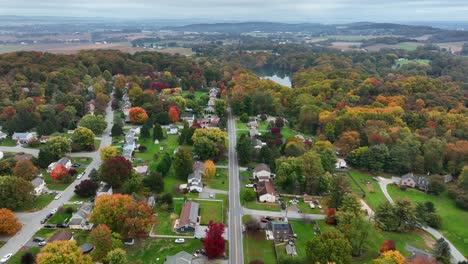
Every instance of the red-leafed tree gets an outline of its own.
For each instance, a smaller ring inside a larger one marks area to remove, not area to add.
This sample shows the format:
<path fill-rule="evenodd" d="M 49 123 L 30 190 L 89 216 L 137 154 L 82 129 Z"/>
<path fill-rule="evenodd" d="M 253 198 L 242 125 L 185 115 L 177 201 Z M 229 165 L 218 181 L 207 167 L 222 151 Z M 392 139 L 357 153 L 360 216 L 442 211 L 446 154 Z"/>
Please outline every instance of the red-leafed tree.
<path fill-rule="evenodd" d="M 139 107 L 134 107 L 129 110 L 130 120 L 130 122 L 134 123 L 141 124 L 145 123 L 148 119 L 149 117 L 145 110 L 143 108 Z"/>
<path fill-rule="evenodd" d="M 381 247 L 380 252 L 383 253 L 388 251 L 392 251 L 396 250 L 396 245 L 394 240 L 385 240 Z"/>
<path fill-rule="evenodd" d="M 64 165 L 60 164 L 57 164 L 52 170 L 50 174 L 52 179 L 57 181 L 61 181 L 62 180 L 68 175 L 68 171 L 66 167 Z"/>
<path fill-rule="evenodd" d="M 101 174 L 101 179 L 106 182 L 112 185 L 113 187 L 118 188 L 131 176 L 132 170 L 132 166 L 131 162 L 126 159 L 122 156 L 113 156 L 115 157 L 110 157 L 102 163 Z"/>
<path fill-rule="evenodd" d="M 336 209 L 334 208 L 329 208 L 327 214 L 327 223 L 330 224 L 334 224 L 332 225 L 336 224 L 335 213 L 336 215 Z"/>
<path fill-rule="evenodd" d="M 224 223 L 217 223 L 217 224 L 212 221 L 208 224 L 208 228 L 206 231 L 206 237 L 204 241 L 204 245 L 206 253 L 209 259 L 219 258 L 224 255 L 225 251 L 225 241 L 223 237 L 224 229 Z"/>
<path fill-rule="evenodd" d="M 170 107 L 169 112 L 169 116 L 172 122 L 175 123 L 179 121 L 179 108 L 178 110 L 177 106 L 174 105 Z"/>
<path fill-rule="evenodd" d="M 88 179 L 80 181 L 80 184 L 76 185 L 75 188 L 74 192 L 78 195 L 82 197 L 91 197 L 95 195 L 98 188 L 98 183 Z"/>
<path fill-rule="evenodd" d="M 3 110 L 2 116 L 4 120 L 10 121 L 14 119 L 16 115 L 16 110 L 15 108 L 11 106 L 6 106 L 8 107 L 4 107 Z"/>

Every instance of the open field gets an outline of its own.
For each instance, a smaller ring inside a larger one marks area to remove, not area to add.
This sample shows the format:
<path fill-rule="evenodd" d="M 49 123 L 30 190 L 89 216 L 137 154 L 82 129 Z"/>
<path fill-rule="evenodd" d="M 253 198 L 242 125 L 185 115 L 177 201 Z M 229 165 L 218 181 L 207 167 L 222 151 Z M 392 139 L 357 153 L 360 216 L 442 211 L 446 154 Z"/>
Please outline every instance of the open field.
<path fill-rule="evenodd" d="M 379 183 L 372 179 L 372 176 L 360 171 L 349 171 L 349 174 L 353 177 L 354 181 L 349 177 L 349 183 L 352 189 L 356 194 L 360 195 L 363 193 L 359 187 L 363 189 L 365 193 L 365 197 L 363 199 L 371 208 L 375 210 L 381 203 L 386 201 L 386 199 L 380 188 Z"/>
<path fill-rule="evenodd" d="M 345 50 L 346 51 L 351 50 L 355 50 L 360 48 L 361 42 L 357 42 L 339 41 L 338 41 L 330 43 L 332 44 L 331 47 L 334 48 L 341 50 Z"/>
<path fill-rule="evenodd" d="M 229 186 L 228 173 L 228 169 L 221 168 L 217 168 L 216 170 L 216 174 L 213 178 L 209 179 L 204 179 L 204 183 L 207 184 L 208 187 L 212 189 L 225 190 L 229 190 Z"/>
<path fill-rule="evenodd" d="M 457 248 L 464 256 L 468 255 L 468 229 L 466 225 L 466 221 L 468 218 L 468 212 L 456 207 L 455 202 L 447 196 L 447 193 L 443 193 L 439 196 L 429 195 L 414 189 L 410 189 L 403 191 L 396 187 L 390 185 L 387 187 L 389 193 L 393 199 L 402 198 L 406 197 L 417 203 L 423 203 L 428 201 L 433 202 L 437 211 L 443 219 L 442 226 L 440 230 Z"/>
<path fill-rule="evenodd" d="M 274 264 L 277 263 L 275 251 L 274 246 L 272 241 L 266 240 L 266 236 L 264 231 L 259 231 L 257 232 L 246 232 L 243 238 L 244 259 L 244 263 L 249 263 L 255 260 L 260 260 L 264 263 Z"/>
<path fill-rule="evenodd" d="M 395 45 L 383 44 L 377 44 L 366 47 L 367 50 L 372 51 L 379 51 L 379 50 L 384 48 L 395 49 L 403 49 L 409 51 L 417 50 L 416 49 L 417 47 L 425 45 L 423 44 L 425 43 L 409 42 L 403 42 Z"/>

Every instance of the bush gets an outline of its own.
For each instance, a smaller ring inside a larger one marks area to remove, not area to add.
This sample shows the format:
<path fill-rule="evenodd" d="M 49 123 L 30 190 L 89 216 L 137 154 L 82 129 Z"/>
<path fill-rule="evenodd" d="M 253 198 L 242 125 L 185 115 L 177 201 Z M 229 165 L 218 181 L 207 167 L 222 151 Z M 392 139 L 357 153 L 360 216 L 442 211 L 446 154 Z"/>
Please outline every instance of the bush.
<path fill-rule="evenodd" d="M 465 210 L 468 210 L 468 194 L 463 194 L 465 195 L 460 195 L 456 198 L 455 202 L 456 200 L 456 205 L 461 208 Z"/>
<path fill-rule="evenodd" d="M 400 190 L 405 191 L 407 190 L 407 186 L 405 185 L 400 185 Z"/>
<path fill-rule="evenodd" d="M 442 218 L 436 213 L 429 213 L 427 216 L 426 221 L 428 225 L 429 226 L 436 229 L 440 228 L 442 225 Z"/>
<path fill-rule="evenodd" d="M 240 117 L 240 121 L 244 123 L 250 122 L 249 121 L 249 117 L 247 113 L 243 113 Z"/>
<path fill-rule="evenodd" d="M 70 214 L 74 212 L 74 209 L 71 207 L 66 207 L 65 209 L 65 213 L 66 213 Z"/>
<path fill-rule="evenodd" d="M 139 152 L 145 152 L 147 149 L 147 147 L 142 145 L 141 144 L 138 148 Z"/>
<path fill-rule="evenodd" d="M 173 203 L 173 198 L 172 194 L 168 193 L 167 193 L 163 195 L 162 194 L 161 199 L 162 203 L 169 204 L 167 205 L 172 205 Z"/>
<path fill-rule="evenodd" d="M 95 146 L 93 145 L 88 145 L 87 147 L 87 151 L 91 152 L 95 151 Z"/>

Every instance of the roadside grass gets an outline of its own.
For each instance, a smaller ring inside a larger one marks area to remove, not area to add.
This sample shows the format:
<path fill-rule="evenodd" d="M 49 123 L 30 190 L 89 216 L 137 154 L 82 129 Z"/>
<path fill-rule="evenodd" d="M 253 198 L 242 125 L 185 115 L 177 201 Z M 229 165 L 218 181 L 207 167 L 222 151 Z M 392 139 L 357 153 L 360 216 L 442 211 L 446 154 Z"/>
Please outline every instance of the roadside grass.
<path fill-rule="evenodd" d="M 221 168 L 217 168 L 216 170 L 216 174 L 213 178 L 209 179 L 204 179 L 204 183 L 207 184 L 208 188 L 222 190 L 229 190 L 228 170 L 228 169 Z"/>
<path fill-rule="evenodd" d="M 251 232 L 249 231 L 244 233 L 243 239 L 243 243 L 244 257 L 245 258 L 244 263 L 250 263 L 255 260 L 259 260 L 265 263 L 273 264 L 277 263 L 276 255 L 273 243 L 272 241 L 266 240 L 266 236 L 264 230 L 256 232 Z"/>
<path fill-rule="evenodd" d="M 442 218 L 442 226 L 440 230 L 443 235 L 451 242 L 452 242 L 459 251 L 464 255 L 468 255 L 468 229 L 465 221 L 468 220 L 468 212 L 458 208 L 455 203 L 455 201 L 449 198 L 446 192 L 443 193 L 437 196 L 424 193 L 418 190 L 410 189 L 403 191 L 396 187 L 388 184 L 387 188 L 390 195 L 393 199 L 404 198 L 408 198 L 416 203 L 433 202 L 437 211 Z"/>
<path fill-rule="evenodd" d="M 251 209 L 257 210 L 274 211 L 278 212 L 281 211 L 278 203 L 263 203 L 256 201 L 252 201 L 254 202 L 248 202 L 243 204 L 244 207 Z"/>
<path fill-rule="evenodd" d="M 248 171 L 243 171 L 241 172 L 240 173 L 240 181 L 241 185 L 249 184 L 251 183 L 249 179 L 250 178 L 252 177 L 252 172 Z"/>
<path fill-rule="evenodd" d="M 359 196 L 363 193 L 359 187 L 363 189 L 365 193 L 365 197 L 363 199 L 374 211 L 379 205 L 387 200 L 379 186 L 378 182 L 374 181 L 371 175 L 358 171 L 349 171 L 349 174 L 353 177 L 355 181 L 349 177 L 349 182 L 352 189 Z M 370 182 L 369 184 L 366 182 Z"/>
<path fill-rule="evenodd" d="M 61 230 L 55 229 L 50 229 L 44 228 L 39 230 L 33 235 L 33 239 L 35 237 L 41 237 L 46 239 L 47 240 L 55 233 Z"/>
<path fill-rule="evenodd" d="M 201 217 L 200 224 L 203 225 L 208 225 L 211 220 L 215 223 L 225 222 L 224 221 L 223 216 L 223 212 L 222 208 L 223 206 L 222 202 L 212 201 L 208 201 L 196 200 L 195 202 L 199 203 L 200 207 L 200 219 Z"/>
<path fill-rule="evenodd" d="M 51 217 L 47 222 L 49 224 L 63 224 L 66 220 L 70 220 L 71 216 L 72 218 L 73 211 L 74 213 L 77 209 L 77 205 L 66 205 L 60 210 Z M 67 213 L 67 208 L 71 208 L 74 210 L 70 213 Z"/>
<path fill-rule="evenodd" d="M 133 246 L 126 246 L 125 248 L 128 254 L 128 259 L 130 263 L 134 263 L 157 264 L 164 263 L 167 256 L 174 255 L 180 251 L 185 251 L 191 254 L 196 250 L 203 248 L 202 240 L 198 239 L 185 239 L 185 243 L 181 244 L 176 244 L 173 239 L 167 239 L 149 238 L 145 240 L 137 240 Z"/>
<path fill-rule="evenodd" d="M 52 201 L 53 201 L 55 196 L 54 195 L 46 194 L 42 194 L 42 195 L 35 197 L 32 203 L 24 207 L 17 210 L 19 212 L 32 211 L 36 211 L 41 209 L 45 207 Z"/>
<path fill-rule="evenodd" d="M 12 140 L 14 139 L 9 138 L 5 138 L 5 139 L 0 140 L 0 146 L 16 147 L 15 146 L 17 145 L 16 141 Z"/>
<path fill-rule="evenodd" d="M 224 159 L 225 160 L 221 160 L 216 163 L 216 165 L 223 166 L 227 166 L 229 164 L 228 160 Z"/>
<path fill-rule="evenodd" d="M 81 197 L 75 194 L 68 200 L 71 202 L 80 201 L 87 202 L 91 200 L 91 198 L 89 197 Z"/>
<path fill-rule="evenodd" d="M 10 264 L 21 264 L 21 257 L 26 253 L 31 253 L 34 257 L 39 253 L 40 249 L 39 247 L 34 247 L 26 248 L 28 247 L 23 247 L 22 249 L 12 256 L 8 262 Z"/>
<path fill-rule="evenodd" d="M 297 205 L 297 206 L 300 210 L 300 213 L 313 214 L 326 214 L 327 210 L 327 207 L 325 202 L 324 202 L 320 199 L 318 199 L 322 208 L 320 210 L 316 204 L 314 209 L 310 208 L 310 206 L 309 204 L 302 201 L 300 201 Z"/>

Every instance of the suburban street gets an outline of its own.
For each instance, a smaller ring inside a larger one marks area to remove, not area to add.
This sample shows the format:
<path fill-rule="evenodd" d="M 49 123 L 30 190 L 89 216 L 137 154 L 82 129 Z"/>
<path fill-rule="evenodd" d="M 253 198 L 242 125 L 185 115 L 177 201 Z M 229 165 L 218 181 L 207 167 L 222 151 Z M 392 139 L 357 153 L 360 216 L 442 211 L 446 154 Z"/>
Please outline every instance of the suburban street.
<path fill-rule="evenodd" d="M 240 190 L 238 162 L 236 148 L 236 134 L 235 121 L 230 108 L 228 108 L 228 132 L 229 146 L 228 150 L 229 162 L 229 204 L 229 254 L 230 258 L 229 263 L 236 264 L 244 264 L 242 237 L 242 208 L 240 204 L 240 198 L 239 194 Z"/>
<path fill-rule="evenodd" d="M 32 237 L 43 225 L 39 223 L 43 219 L 55 208 L 57 208 L 68 202 L 68 201 L 74 194 L 75 186 L 79 184 L 81 180 L 75 180 L 68 188 L 61 192 L 61 196 L 58 200 L 53 200 L 50 204 L 43 209 L 39 211 L 31 213 L 16 213 L 17 216 L 23 225 L 22 229 L 14 236 L 9 239 L 5 245 L 0 248 L 0 257 L 10 253 L 14 254 L 20 250 L 22 246 L 26 244 Z M 103 133 L 101 139 L 100 148 L 94 152 L 78 153 L 69 153 L 69 156 L 76 157 L 90 157 L 94 159 L 88 166 L 85 171 L 85 174 L 82 179 L 87 179 L 92 169 L 98 169 L 101 163 L 99 151 L 103 147 L 111 145 L 112 139 L 110 134 L 113 118 L 113 110 L 111 109 L 110 102 L 106 110 L 106 116 L 105 118 L 108 124 L 107 127 Z M 19 147 L 0 147 L 0 151 L 11 152 L 25 152 L 37 156 L 38 150 L 36 149 L 23 148 Z"/>

